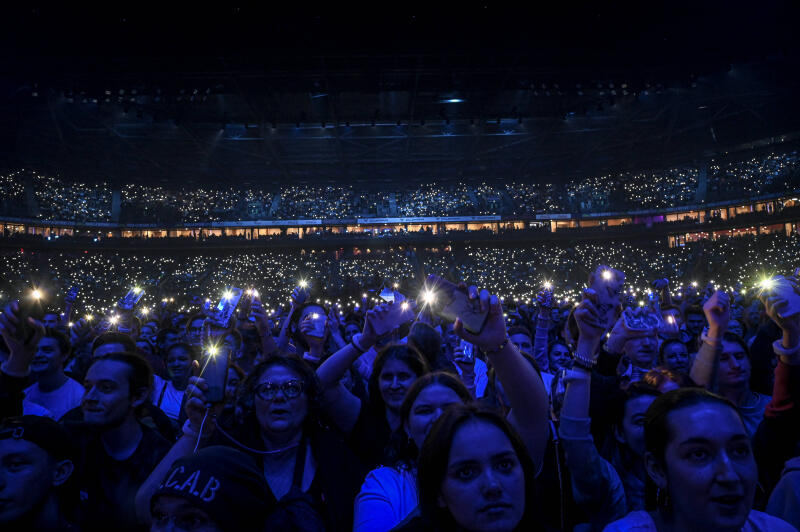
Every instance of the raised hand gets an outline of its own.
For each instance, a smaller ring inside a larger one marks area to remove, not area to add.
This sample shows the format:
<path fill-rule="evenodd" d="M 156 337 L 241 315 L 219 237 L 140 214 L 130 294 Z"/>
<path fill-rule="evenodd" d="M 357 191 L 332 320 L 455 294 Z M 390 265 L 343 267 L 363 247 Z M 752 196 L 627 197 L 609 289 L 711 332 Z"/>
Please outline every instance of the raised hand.
<path fill-rule="evenodd" d="M 471 286 L 467 291 L 469 299 L 479 301 L 480 310 L 488 313 L 483 329 L 477 334 L 472 334 L 466 330 L 460 318 L 455 319 L 453 330 L 461 338 L 477 346 L 485 352 L 495 352 L 507 341 L 508 337 L 506 325 L 500 300 L 496 295 L 492 295 L 485 289 L 479 291 L 477 287 Z"/>
<path fill-rule="evenodd" d="M 704 312 L 709 325 L 709 337 L 716 338 L 720 338 L 727 330 L 728 324 L 730 320 L 731 311 L 730 306 L 730 298 L 728 294 L 722 291 L 717 290 L 707 299 L 703 306 Z"/>
<path fill-rule="evenodd" d="M 270 323 L 265 311 L 264 310 L 262 302 L 258 296 L 254 296 L 251 305 L 250 313 L 255 319 L 255 326 L 259 334 L 262 336 L 270 332 Z"/>
<path fill-rule="evenodd" d="M 600 323 L 600 313 L 597 307 L 598 296 L 593 289 L 588 288 L 584 291 L 582 300 L 575 309 L 573 315 L 576 321 L 579 332 L 578 342 L 592 347 L 592 352 L 594 352 L 602 339 L 605 331 L 603 326 Z"/>
<path fill-rule="evenodd" d="M 402 295 L 396 292 L 394 302 L 378 305 L 367 311 L 364 327 L 362 333 L 362 346 L 371 345 L 386 336 L 405 323 L 414 319 L 414 312 L 411 306 L 406 303 Z"/>
<path fill-rule="evenodd" d="M 552 307 L 553 299 L 553 295 L 551 289 L 542 289 L 537 293 L 536 297 L 539 313 L 540 318 L 550 318 L 550 311 Z"/>
<path fill-rule="evenodd" d="M 655 281 L 653 281 L 652 285 L 654 290 L 660 292 L 668 288 L 669 286 L 669 280 L 665 278 L 663 279 L 659 279 Z"/>
<path fill-rule="evenodd" d="M 44 326 L 38 321 L 29 316 L 27 318 L 27 325 L 32 332 L 28 333 L 27 337 L 23 337 L 23 330 L 20 326 L 22 318 L 20 314 L 19 303 L 16 299 L 8 305 L 0 315 L 0 333 L 9 348 L 10 356 L 6 364 L 6 370 L 12 373 L 19 374 L 27 373 L 29 367 L 39 342 L 45 333 Z"/>
<path fill-rule="evenodd" d="M 296 287 L 292 292 L 291 296 L 291 301 L 292 307 L 296 308 L 304 304 L 308 297 L 308 292 L 306 288 Z"/>
<path fill-rule="evenodd" d="M 784 347 L 789 349 L 800 345 L 800 313 L 789 315 L 783 314 L 789 303 L 786 298 L 776 291 L 768 290 L 762 290 L 759 295 L 759 298 L 765 306 L 765 310 L 767 314 L 782 330 L 784 334 Z M 796 293 L 800 294 L 800 268 L 797 268 L 791 277 L 786 278 Z M 782 313 L 785 317 L 780 317 Z"/>
<path fill-rule="evenodd" d="M 91 328 L 85 318 L 80 318 L 70 329 L 70 339 L 73 346 L 81 345 L 87 343 L 91 338 Z"/>
<path fill-rule="evenodd" d="M 198 361 L 193 361 L 192 366 L 193 376 L 189 378 L 189 383 L 185 392 L 186 399 L 184 407 L 191 428 L 195 433 L 200 434 L 201 426 L 203 431 L 203 436 L 208 436 L 213 430 L 215 425 L 211 417 L 215 417 L 220 412 L 224 405 L 211 405 L 208 401 L 205 393 L 208 389 L 208 385 L 205 379 L 199 376 L 201 372 Z"/>

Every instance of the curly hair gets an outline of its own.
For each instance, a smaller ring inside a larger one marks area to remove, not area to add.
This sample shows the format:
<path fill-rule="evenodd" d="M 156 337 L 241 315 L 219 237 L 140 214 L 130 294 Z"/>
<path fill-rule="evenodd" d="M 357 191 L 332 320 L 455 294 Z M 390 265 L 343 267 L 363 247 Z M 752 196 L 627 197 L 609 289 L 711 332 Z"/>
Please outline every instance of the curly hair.
<path fill-rule="evenodd" d="M 265 372 L 275 366 L 281 366 L 299 375 L 303 384 L 303 389 L 308 401 L 308 413 L 303 423 L 303 430 L 306 435 L 313 435 L 322 426 L 327 426 L 322 407 L 322 388 L 315 371 L 306 361 L 295 355 L 275 355 L 257 365 L 253 370 L 240 384 L 236 393 L 236 405 L 242 408 L 241 423 L 237 423 L 237 429 L 244 430 L 251 427 L 260 427 L 255 412 L 255 390 Z"/>

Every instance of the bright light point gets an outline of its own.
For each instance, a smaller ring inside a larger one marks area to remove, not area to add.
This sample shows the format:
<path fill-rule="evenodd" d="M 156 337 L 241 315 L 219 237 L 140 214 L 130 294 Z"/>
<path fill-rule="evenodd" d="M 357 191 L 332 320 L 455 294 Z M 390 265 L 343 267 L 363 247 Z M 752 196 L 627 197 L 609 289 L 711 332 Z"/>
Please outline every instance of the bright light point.
<path fill-rule="evenodd" d="M 311 316 L 312 319 L 317 319 L 319 318 L 319 314 L 315 313 L 312 313 Z"/>
<path fill-rule="evenodd" d="M 457 98 L 449 98 L 451 99 L 447 99 L 441 100 L 441 103 L 463 103 L 464 101 L 463 99 Z"/>
<path fill-rule="evenodd" d="M 426 290 L 423 294 L 423 300 L 426 305 L 428 305 L 432 304 L 435 300 L 435 295 L 433 292 Z"/>
<path fill-rule="evenodd" d="M 606 281 L 611 279 L 613 275 L 611 271 L 609 270 L 604 270 L 602 273 L 602 278 Z"/>
<path fill-rule="evenodd" d="M 42 295 L 41 291 L 38 289 L 34 289 L 32 293 L 32 297 L 36 299 L 41 299 Z"/>
<path fill-rule="evenodd" d="M 252 292 L 252 296 L 255 297 L 259 297 L 259 292 L 257 290 L 253 289 Z"/>
<path fill-rule="evenodd" d="M 302 288 L 306 288 L 308 287 L 308 283 L 306 280 L 302 280 L 299 282 L 299 286 Z"/>
<path fill-rule="evenodd" d="M 544 284 L 544 288 L 547 290 L 551 290 L 552 288 L 552 283 L 548 281 L 547 280 Z"/>
<path fill-rule="evenodd" d="M 147 308 L 143 308 L 141 311 L 141 312 L 143 315 L 147 315 L 149 313 L 149 309 Z"/>
<path fill-rule="evenodd" d="M 74 325 L 74 323 L 73 322 L 69 322 L 68 325 L 68 327 L 72 328 Z"/>
<path fill-rule="evenodd" d="M 210 303 L 211 302 L 210 298 L 206 298 L 205 301 L 206 303 Z M 165 299 L 164 301 L 166 301 Z"/>
<path fill-rule="evenodd" d="M 225 293 L 224 291 L 223 297 L 225 300 L 229 300 L 233 297 L 233 293 L 230 291 L 226 291 Z"/>
<path fill-rule="evenodd" d="M 697 287 L 697 283 L 696 281 L 692 281 L 691 286 L 693 287 Z"/>
<path fill-rule="evenodd" d="M 212 356 L 214 356 L 218 353 L 218 349 L 217 346 L 211 345 L 209 345 L 207 349 L 208 354 Z"/>
<path fill-rule="evenodd" d="M 109 321 L 110 321 L 111 324 L 117 324 L 118 322 L 118 317 L 116 316 L 112 316 Z"/>
<path fill-rule="evenodd" d="M 668 315 L 667 318 L 668 323 L 673 324 L 674 324 L 675 321 L 673 316 L 672 315 Z"/>
<path fill-rule="evenodd" d="M 644 306 L 645 302 L 644 304 L 644 301 L 640 300 L 639 302 L 639 306 L 641 307 Z"/>
<path fill-rule="evenodd" d="M 137 286 L 133 288 L 133 292 L 136 294 L 140 293 L 142 290 L 142 288 Z"/>
<path fill-rule="evenodd" d="M 399 286 L 399 284 L 398 283 L 394 283 L 393 286 L 396 290 Z"/>
<path fill-rule="evenodd" d="M 759 284 L 759 285 L 763 290 L 767 290 L 768 291 L 773 289 L 775 285 L 775 283 L 773 279 L 769 278 L 764 278 Z"/>
<path fill-rule="evenodd" d="M 408 309 L 409 307 L 408 303 L 404 301 L 404 302 L 401 303 L 401 309 L 404 311 Z"/>
<path fill-rule="evenodd" d="M 367 298 L 367 294 L 366 293 L 362 293 L 362 298 Z"/>

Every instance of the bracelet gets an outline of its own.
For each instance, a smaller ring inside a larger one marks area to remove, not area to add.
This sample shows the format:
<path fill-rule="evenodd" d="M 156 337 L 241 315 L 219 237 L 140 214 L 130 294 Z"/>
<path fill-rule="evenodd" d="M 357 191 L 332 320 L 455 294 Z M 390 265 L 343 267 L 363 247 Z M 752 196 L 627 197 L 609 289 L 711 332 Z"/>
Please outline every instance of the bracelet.
<path fill-rule="evenodd" d="M 778 339 L 772 344 L 775 354 L 782 357 L 791 357 L 800 354 L 800 344 L 792 348 L 784 348 L 782 345 L 782 339 Z"/>
<path fill-rule="evenodd" d="M 362 336 L 362 334 L 360 333 L 356 333 L 351 339 L 351 343 L 355 349 L 361 353 L 365 353 L 368 349 L 363 348 L 360 344 L 360 340 Z"/>
<path fill-rule="evenodd" d="M 722 340 L 722 337 L 716 338 L 712 338 L 708 336 L 707 331 L 705 331 L 701 333 L 701 339 L 702 341 L 711 345 L 716 346 L 720 344 Z"/>
<path fill-rule="evenodd" d="M 509 338 L 507 336 L 504 341 L 495 349 L 491 350 L 485 350 L 486 355 L 491 355 L 496 354 L 503 350 L 509 342 Z"/>
<path fill-rule="evenodd" d="M 597 364 L 597 360 L 580 355 L 577 352 L 572 355 L 574 365 L 587 370 L 592 371 Z"/>

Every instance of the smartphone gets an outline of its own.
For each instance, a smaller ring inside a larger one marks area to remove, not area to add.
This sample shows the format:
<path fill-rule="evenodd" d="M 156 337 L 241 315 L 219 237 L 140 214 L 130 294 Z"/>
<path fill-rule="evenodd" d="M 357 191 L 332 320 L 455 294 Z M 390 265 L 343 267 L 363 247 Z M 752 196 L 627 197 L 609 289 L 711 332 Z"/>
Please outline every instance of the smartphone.
<path fill-rule="evenodd" d="M 393 291 L 388 288 L 385 287 L 380 291 L 379 296 L 382 300 L 388 303 L 389 302 L 393 302 L 394 300 L 394 291 Z"/>
<path fill-rule="evenodd" d="M 781 297 L 782 301 L 777 305 L 775 310 L 780 318 L 784 319 L 800 313 L 800 290 L 794 280 L 780 275 L 776 275 L 762 285 L 758 293 L 758 298 L 763 299 L 771 295 L 776 295 Z"/>
<path fill-rule="evenodd" d="M 140 301 L 144 294 L 144 289 L 136 287 L 129 290 L 125 296 L 120 300 L 118 305 L 120 309 L 125 310 L 130 310 L 134 308 L 136 304 Z"/>
<path fill-rule="evenodd" d="M 308 336 L 314 337 L 316 338 L 324 338 L 327 321 L 327 317 L 323 314 L 315 313 L 307 315 L 305 319 L 309 320 L 313 325 L 313 330 L 307 333 Z"/>
<path fill-rule="evenodd" d="M 239 305 L 238 309 L 236 311 L 236 315 L 240 318 L 245 319 L 249 315 L 252 304 L 253 296 L 253 289 L 247 289 L 244 293 Z"/>
<path fill-rule="evenodd" d="M 76 284 L 71 286 L 65 298 L 66 300 L 70 300 L 74 301 L 78 294 L 80 289 L 80 286 Z"/>
<path fill-rule="evenodd" d="M 482 312 L 478 299 L 470 300 L 466 291 L 454 284 L 436 275 L 432 274 L 427 277 L 426 285 L 437 295 L 434 307 L 437 314 L 449 321 L 453 321 L 457 318 L 460 318 L 466 330 L 474 334 L 480 333 L 487 319 L 488 311 Z"/>
<path fill-rule="evenodd" d="M 623 272 L 601 265 L 590 275 L 590 287 L 597 293 L 598 325 L 606 330 L 611 329 L 614 325 L 619 316 L 621 309 L 622 288 L 625 280 L 625 276 Z"/>
<path fill-rule="evenodd" d="M 44 302 L 46 295 L 43 289 L 38 289 L 20 298 L 18 303 L 19 307 L 17 331 L 17 337 L 25 342 L 27 342 L 35 332 L 28 322 L 28 317 L 32 317 L 37 320 L 43 319 Z M 35 292 L 39 297 L 34 296 Z"/>
<path fill-rule="evenodd" d="M 465 358 L 469 362 L 474 361 L 474 348 L 473 344 L 462 339 L 460 343 L 460 346 Z"/>
<path fill-rule="evenodd" d="M 235 312 L 235 310 L 243 296 L 243 289 L 235 287 L 228 287 L 225 293 L 215 308 L 210 312 L 209 321 L 216 326 L 225 329 L 229 328 Z"/>
<path fill-rule="evenodd" d="M 208 388 L 205 394 L 209 403 L 216 404 L 224 402 L 229 365 L 229 350 L 223 346 L 215 348 L 206 347 L 203 351 L 201 364 L 202 370 L 201 375 L 206 382 Z"/>

